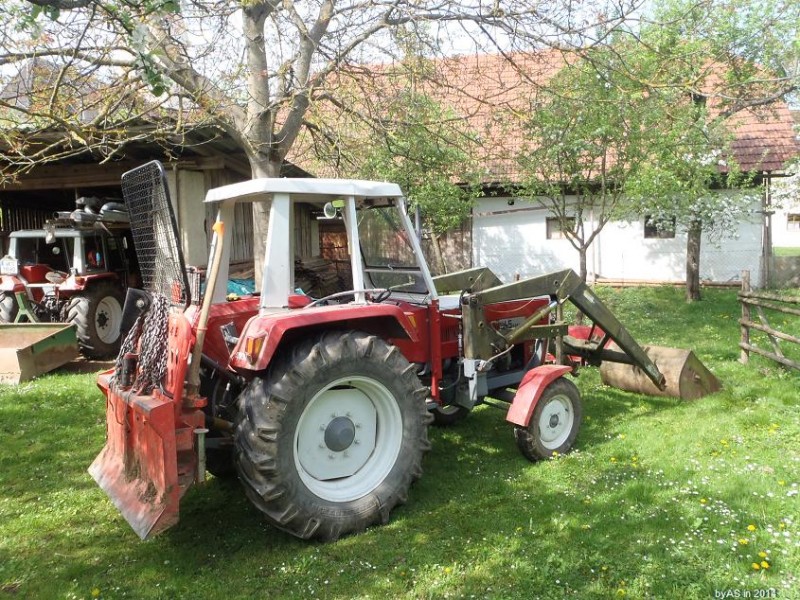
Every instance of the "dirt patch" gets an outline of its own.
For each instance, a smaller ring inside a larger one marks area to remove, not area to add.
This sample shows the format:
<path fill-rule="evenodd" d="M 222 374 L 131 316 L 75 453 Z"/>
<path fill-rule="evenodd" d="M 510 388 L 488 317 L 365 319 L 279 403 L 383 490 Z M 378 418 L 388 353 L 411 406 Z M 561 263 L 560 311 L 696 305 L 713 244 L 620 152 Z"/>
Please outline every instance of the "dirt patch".
<path fill-rule="evenodd" d="M 115 361 L 113 360 L 89 360 L 82 356 L 61 367 L 56 371 L 63 373 L 73 373 L 77 374 L 97 372 L 98 373 L 113 368 Z"/>

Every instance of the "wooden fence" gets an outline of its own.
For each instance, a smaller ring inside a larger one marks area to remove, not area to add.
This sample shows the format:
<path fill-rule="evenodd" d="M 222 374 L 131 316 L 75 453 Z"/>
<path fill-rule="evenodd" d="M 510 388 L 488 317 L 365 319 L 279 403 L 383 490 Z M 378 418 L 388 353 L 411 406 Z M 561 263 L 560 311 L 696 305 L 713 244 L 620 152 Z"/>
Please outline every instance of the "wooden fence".
<path fill-rule="evenodd" d="M 741 327 L 741 340 L 739 345 L 741 350 L 740 362 L 747 364 L 750 353 L 754 353 L 777 362 L 785 366 L 800 370 L 800 362 L 786 356 L 780 345 L 781 340 L 800 346 L 800 338 L 778 330 L 770 323 L 766 311 L 770 311 L 770 319 L 776 314 L 800 317 L 800 297 L 796 297 L 752 290 L 750 284 L 750 272 L 745 270 L 742 274 L 742 289 L 738 296 L 742 307 L 742 316 L 739 322 Z M 771 351 L 757 346 L 751 341 L 751 334 L 753 330 L 763 333 L 771 346 Z M 753 312 L 757 317 L 759 322 L 753 321 Z"/>

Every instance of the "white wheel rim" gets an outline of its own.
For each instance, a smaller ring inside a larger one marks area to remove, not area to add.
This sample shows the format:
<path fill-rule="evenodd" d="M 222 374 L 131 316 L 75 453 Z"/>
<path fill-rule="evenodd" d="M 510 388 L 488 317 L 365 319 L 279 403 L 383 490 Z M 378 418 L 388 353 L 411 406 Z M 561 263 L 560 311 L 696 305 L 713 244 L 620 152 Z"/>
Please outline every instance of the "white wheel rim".
<path fill-rule="evenodd" d="M 575 416 L 571 400 L 566 395 L 560 394 L 549 399 L 542 411 L 538 420 L 539 436 L 543 447 L 549 450 L 556 450 L 567 441 L 574 425 Z"/>
<path fill-rule="evenodd" d="M 318 392 L 306 406 L 296 428 L 294 439 L 294 462 L 301 479 L 308 489 L 320 498 L 333 502 L 345 502 L 361 498 L 376 488 L 389 474 L 399 455 L 403 438 L 402 415 L 393 394 L 379 382 L 365 377 L 347 377 L 336 380 Z"/>
<path fill-rule="evenodd" d="M 108 344 L 114 343 L 118 339 L 121 324 L 122 308 L 118 300 L 112 296 L 106 296 L 99 301 L 95 314 L 95 329 L 101 341 Z"/>

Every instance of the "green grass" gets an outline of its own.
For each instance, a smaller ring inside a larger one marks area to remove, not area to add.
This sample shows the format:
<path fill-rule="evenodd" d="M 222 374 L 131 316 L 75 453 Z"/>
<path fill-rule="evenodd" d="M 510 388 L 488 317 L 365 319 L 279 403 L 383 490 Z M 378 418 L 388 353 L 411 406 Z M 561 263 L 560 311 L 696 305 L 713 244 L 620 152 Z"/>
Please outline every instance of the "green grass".
<path fill-rule="evenodd" d="M 800 598 L 800 415 L 797 394 L 799 376 L 755 357 L 747 367 L 738 363 L 739 308 L 733 291 L 706 290 L 704 302 L 685 304 L 682 289 L 607 289 L 600 292 L 639 341 L 692 348 L 724 382 L 724 391 L 695 402 L 641 396 L 603 387 L 595 370 L 582 370 L 577 381 L 583 395 L 585 421 L 574 453 L 538 464 L 527 463 L 516 450 L 511 429 L 497 409 L 481 407 L 455 428 L 431 430 L 432 448 L 425 461 L 425 475 L 412 490 L 409 503 L 394 512 L 390 524 L 328 545 L 298 541 L 267 526 L 246 500 L 237 483 L 212 479 L 183 498 L 180 525 L 152 540 L 141 543 L 85 471 L 104 443 L 104 403 L 91 375 L 51 375 L 29 384 L 0 389 L 0 597 L 17 598 L 251 598 L 715 598 L 715 592 L 775 589 L 778 598 Z M 765 559 L 770 569 L 752 568 Z"/>
<path fill-rule="evenodd" d="M 773 250 L 774 255 L 779 257 L 788 256 L 800 256 L 800 248 L 796 247 L 774 247 Z"/>

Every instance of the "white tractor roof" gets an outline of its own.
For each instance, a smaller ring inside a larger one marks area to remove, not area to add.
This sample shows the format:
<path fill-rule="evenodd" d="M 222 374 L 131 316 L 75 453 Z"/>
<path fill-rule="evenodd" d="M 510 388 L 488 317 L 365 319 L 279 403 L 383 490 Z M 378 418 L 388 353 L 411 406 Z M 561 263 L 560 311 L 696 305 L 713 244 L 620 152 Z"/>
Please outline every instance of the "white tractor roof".
<path fill-rule="evenodd" d="M 322 202 L 344 197 L 371 198 L 404 197 L 398 184 L 374 181 L 340 179 L 289 178 L 262 178 L 211 189 L 207 193 L 205 202 L 220 202 L 228 200 L 235 200 L 241 202 L 265 201 L 264 196 L 279 193 L 290 194 L 295 201 Z"/>

